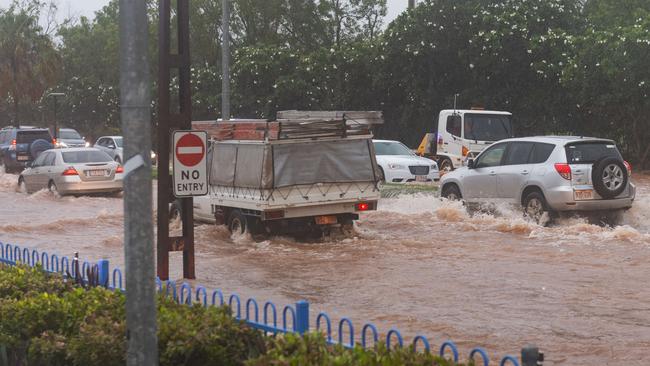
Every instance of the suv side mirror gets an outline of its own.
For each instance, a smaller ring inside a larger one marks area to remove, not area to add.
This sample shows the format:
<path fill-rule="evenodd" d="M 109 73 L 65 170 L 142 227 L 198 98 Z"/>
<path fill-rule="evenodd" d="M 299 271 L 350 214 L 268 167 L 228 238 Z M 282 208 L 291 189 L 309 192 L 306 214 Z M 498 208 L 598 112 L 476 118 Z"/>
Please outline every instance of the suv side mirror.
<path fill-rule="evenodd" d="M 474 159 L 468 159 L 467 164 L 468 169 L 474 169 L 475 167 L 475 163 Z"/>

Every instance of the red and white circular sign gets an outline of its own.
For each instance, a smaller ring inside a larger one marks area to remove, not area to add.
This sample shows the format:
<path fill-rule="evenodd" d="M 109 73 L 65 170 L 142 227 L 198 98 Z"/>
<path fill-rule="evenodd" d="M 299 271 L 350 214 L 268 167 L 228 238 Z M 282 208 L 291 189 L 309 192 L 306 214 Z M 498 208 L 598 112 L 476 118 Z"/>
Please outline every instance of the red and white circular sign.
<path fill-rule="evenodd" d="M 193 167 L 203 160 L 205 153 L 205 146 L 202 140 L 199 136 L 190 133 L 182 136 L 177 142 L 175 152 L 177 160 L 186 167 Z"/>

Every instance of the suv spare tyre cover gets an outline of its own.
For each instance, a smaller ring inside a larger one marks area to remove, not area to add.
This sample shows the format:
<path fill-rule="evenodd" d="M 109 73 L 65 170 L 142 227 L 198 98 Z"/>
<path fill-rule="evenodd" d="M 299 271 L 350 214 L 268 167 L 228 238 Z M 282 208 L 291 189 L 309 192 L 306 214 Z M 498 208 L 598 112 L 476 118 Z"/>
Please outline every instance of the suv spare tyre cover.
<path fill-rule="evenodd" d="M 592 180 L 594 188 L 599 195 L 604 198 L 607 199 L 613 198 L 621 194 L 627 186 L 629 177 L 627 169 L 624 163 L 621 159 L 614 157 L 604 157 L 594 163 L 592 169 Z"/>
<path fill-rule="evenodd" d="M 54 147 L 52 143 L 46 140 L 42 139 L 38 139 L 34 141 L 33 141 L 29 149 L 31 155 L 33 159 L 36 159 L 41 153 Z"/>

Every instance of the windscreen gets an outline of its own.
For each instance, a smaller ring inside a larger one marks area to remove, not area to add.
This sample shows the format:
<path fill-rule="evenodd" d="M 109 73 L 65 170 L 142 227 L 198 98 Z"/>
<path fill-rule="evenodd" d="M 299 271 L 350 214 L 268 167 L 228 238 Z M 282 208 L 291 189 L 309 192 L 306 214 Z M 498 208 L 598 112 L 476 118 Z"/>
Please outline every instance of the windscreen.
<path fill-rule="evenodd" d="M 597 142 L 576 143 L 568 145 L 565 147 L 567 158 L 567 162 L 570 164 L 591 164 L 604 157 L 611 157 L 622 158 L 614 143 L 610 141 L 599 141 Z"/>
<path fill-rule="evenodd" d="M 60 130 L 59 133 L 59 138 L 64 139 L 82 139 L 82 138 L 78 132 L 74 130 Z"/>
<path fill-rule="evenodd" d="M 18 131 L 16 140 L 18 144 L 27 143 L 31 143 L 36 140 L 41 139 L 50 142 L 52 141 L 52 137 L 50 135 L 49 131 L 45 130 L 36 130 L 32 131 L 27 130 L 23 131 Z"/>
<path fill-rule="evenodd" d="M 465 139 L 480 141 L 497 141 L 508 138 L 513 137 L 512 130 L 511 117 L 508 115 L 500 115 L 478 114 L 466 113 L 464 116 L 464 135 Z"/>
<path fill-rule="evenodd" d="M 373 141 L 376 155 L 406 155 L 410 156 L 414 155 L 413 152 L 404 145 L 398 142 Z"/>
<path fill-rule="evenodd" d="M 62 152 L 63 161 L 70 164 L 83 163 L 111 162 L 112 160 L 109 155 L 102 151 L 96 150 L 84 150 L 82 151 L 76 151 Z"/>
<path fill-rule="evenodd" d="M 118 148 L 119 147 L 123 147 L 123 138 L 121 137 L 115 137 L 114 140 Z"/>

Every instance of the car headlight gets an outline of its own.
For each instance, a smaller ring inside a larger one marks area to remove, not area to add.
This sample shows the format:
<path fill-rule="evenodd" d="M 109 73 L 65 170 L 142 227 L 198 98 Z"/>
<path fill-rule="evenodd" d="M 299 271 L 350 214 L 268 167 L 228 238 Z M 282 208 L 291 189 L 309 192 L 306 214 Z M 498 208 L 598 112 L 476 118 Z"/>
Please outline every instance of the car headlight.
<path fill-rule="evenodd" d="M 69 146 L 64 142 L 57 141 L 55 146 L 61 148 L 66 148 Z"/>
<path fill-rule="evenodd" d="M 398 169 L 404 169 L 404 166 L 399 164 L 390 164 L 390 163 L 387 165 L 389 169 L 397 170 Z"/>
<path fill-rule="evenodd" d="M 433 170 L 438 170 L 437 164 L 434 164 L 430 166 L 430 169 Z"/>
<path fill-rule="evenodd" d="M 85 142 L 85 147 L 87 148 L 91 146 L 92 145 L 88 142 Z"/>
<path fill-rule="evenodd" d="M 156 153 L 152 151 L 151 152 L 151 159 L 155 159 L 156 157 Z"/>

